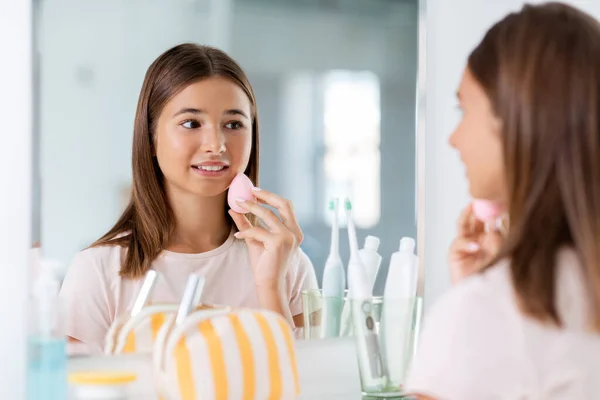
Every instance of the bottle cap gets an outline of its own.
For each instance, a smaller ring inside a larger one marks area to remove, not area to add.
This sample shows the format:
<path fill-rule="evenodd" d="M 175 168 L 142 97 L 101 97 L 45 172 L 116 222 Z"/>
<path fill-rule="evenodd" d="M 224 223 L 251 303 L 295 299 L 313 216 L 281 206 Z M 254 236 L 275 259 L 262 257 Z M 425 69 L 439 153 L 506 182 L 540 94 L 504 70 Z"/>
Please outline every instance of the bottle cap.
<path fill-rule="evenodd" d="M 403 252 L 407 252 L 414 253 L 415 247 L 415 241 L 413 238 L 409 237 L 402 237 L 400 241 L 400 251 Z"/>
<path fill-rule="evenodd" d="M 380 239 L 377 237 L 368 235 L 365 239 L 364 249 L 369 249 L 375 251 L 377 251 L 380 244 Z"/>
<path fill-rule="evenodd" d="M 129 372 L 96 372 L 93 371 L 89 372 L 77 372 L 69 374 L 68 381 L 73 384 L 80 385 L 108 386 L 113 385 L 124 385 L 133 382 L 137 379 L 137 375 Z"/>

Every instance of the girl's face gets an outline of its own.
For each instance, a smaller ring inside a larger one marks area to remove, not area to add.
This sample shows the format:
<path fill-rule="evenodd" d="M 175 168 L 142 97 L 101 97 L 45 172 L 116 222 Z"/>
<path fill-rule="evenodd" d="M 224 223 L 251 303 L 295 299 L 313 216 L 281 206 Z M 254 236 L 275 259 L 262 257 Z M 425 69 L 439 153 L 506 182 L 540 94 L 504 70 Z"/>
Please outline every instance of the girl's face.
<path fill-rule="evenodd" d="M 218 77 L 211 77 L 191 84 L 171 99 L 164 107 L 157 122 L 154 140 L 156 156 L 163 175 L 167 193 L 182 192 L 205 197 L 211 197 L 224 193 L 236 175 L 244 172 L 248 164 L 252 145 L 252 124 L 251 103 L 243 89 L 226 78 Z"/>
<path fill-rule="evenodd" d="M 449 141 L 451 146 L 458 150 L 461 159 L 466 169 L 470 193 L 473 198 L 489 200 L 497 203 L 504 204 L 507 196 L 506 183 L 503 159 L 503 152 L 501 136 L 501 123 L 495 115 L 492 108 L 491 103 L 483 88 L 472 75 L 468 68 L 466 68 L 458 92 L 458 97 L 462 114 L 461 121 L 451 136 Z"/>

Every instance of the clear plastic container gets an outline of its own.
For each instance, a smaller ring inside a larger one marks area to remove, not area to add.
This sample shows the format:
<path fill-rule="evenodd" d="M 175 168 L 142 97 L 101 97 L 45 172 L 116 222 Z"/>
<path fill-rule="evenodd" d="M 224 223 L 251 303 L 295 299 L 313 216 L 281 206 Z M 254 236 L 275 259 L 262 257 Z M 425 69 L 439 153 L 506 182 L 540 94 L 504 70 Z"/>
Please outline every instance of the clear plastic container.
<path fill-rule="evenodd" d="M 69 381 L 71 388 L 72 400 L 129 400 L 129 385 L 138 378 L 135 374 L 123 372 L 78 372 L 69 375 Z"/>
<path fill-rule="evenodd" d="M 404 395 L 403 386 L 408 368 L 413 358 L 416 348 L 420 325 L 422 302 L 420 297 L 409 299 L 379 299 L 371 314 L 378 340 L 378 348 L 381 352 L 386 379 L 381 379 L 372 375 L 372 355 L 368 352 L 357 352 L 363 394 L 372 398 L 395 398 Z M 350 299 L 352 312 L 359 312 L 363 306 L 363 300 Z M 355 329 L 354 336 L 358 345 L 360 340 L 359 331 Z M 389 313 L 385 312 L 386 306 L 397 312 Z M 386 333 L 393 334 L 393 337 L 386 337 Z M 392 319 L 386 321 L 386 316 Z"/>
<path fill-rule="evenodd" d="M 365 300 L 343 298 L 327 299 L 322 296 L 321 290 L 302 291 L 303 298 L 304 328 L 304 339 L 311 340 L 323 338 L 323 305 L 326 301 L 337 301 L 343 304 L 342 327 L 339 337 L 353 336 L 357 340 L 357 356 L 359 367 L 363 394 L 371 398 L 396 398 L 403 395 L 403 385 L 406 373 L 406 368 L 410 363 L 416 350 L 422 311 L 422 298 L 418 297 L 406 299 L 385 299 L 380 296 L 374 296 L 366 301 L 369 306 L 367 324 L 372 324 L 372 330 L 377 336 L 378 344 L 368 341 L 361 343 L 360 332 L 364 334 L 365 329 L 356 331 L 351 313 L 363 311 L 365 304 Z M 386 379 L 373 375 L 373 354 L 375 350 L 381 352 Z M 391 308 L 394 312 L 384 312 L 386 307 Z M 391 339 L 386 337 L 386 333 L 394 335 Z M 384 314 L 392 320 L 385 321 Z M 364 351 L 358 350 L 361 346 Z"/>
<path fill-rule="evenodd" d="M 347 296 L 347 290 L 344 297 L 323 297 L 321 289 L 313 289 L 311 290 L 306 290 L 302 292 L 303 302 L 304 330 L 304 339 L 309 340 L 323 338 L 323 319 L 325 316 L 323 312 L 324 304 L 338 303 L 341 311 L 341 328 L 338 337 L 349 337 L 353 336 L 353 330 L 350 303 Z M 381 318 L 381 314 L 383 298 L 380 296 L 372 296 L 372 301 L 375 323 L 377 326 Z"/>

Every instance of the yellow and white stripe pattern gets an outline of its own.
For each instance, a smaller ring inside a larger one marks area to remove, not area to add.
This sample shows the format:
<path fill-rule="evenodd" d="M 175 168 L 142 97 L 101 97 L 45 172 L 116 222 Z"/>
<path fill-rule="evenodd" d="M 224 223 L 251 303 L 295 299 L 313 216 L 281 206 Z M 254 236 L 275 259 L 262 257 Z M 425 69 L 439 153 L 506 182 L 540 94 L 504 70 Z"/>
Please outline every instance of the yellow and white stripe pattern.
<path fill-rule="evenodd" d="M 282 400 L 295 399 L 299 393 L 299 384 L 292 330 L 286 321 L 277 314 L 265 311 L 247 310 L 237 310 L 218 314 L 210 315 L 201 311 L 193 313 L 181 326 L 174 327 L 166 341 L 162 371 L 163 394 L 170 400 Z"/>
<path fill-rule="evenodd" d="M 162 327 L 169 315 L 175 314 L 178 306 L 174 304 L 160 304 L 144 307 L 137 316 L 124 315 L 116 319 L 106 337 L 105 354 L 142 353 L 151 353 L 158 333 Z"/>
<path fill-rule="evenodd" d="M 154 342 L 159 331 L 165 321 L 167 314 L 163 312 L 151 314 L 125 336 L 125 340 L 122 348 L 120 352 L 124 354 L 139 353 L 149 353 L 152 351 Z"/>
<path fill-rule="evenodd" d="M 157 304 L 144 307 L 138 315 L 132 317 L 125 315 L 117 319 L 107 334 L 105 350 L 105 354 L 122 354 L 141 353 L 148 354 L 152 352 L 159 331 L 165 323 L 168 318 L 176 314 L 178 308 L 178 304 Z M 212 307 L 203 305 L 198 307 L 198 310 L 205 309 L 212 309 Z"/>

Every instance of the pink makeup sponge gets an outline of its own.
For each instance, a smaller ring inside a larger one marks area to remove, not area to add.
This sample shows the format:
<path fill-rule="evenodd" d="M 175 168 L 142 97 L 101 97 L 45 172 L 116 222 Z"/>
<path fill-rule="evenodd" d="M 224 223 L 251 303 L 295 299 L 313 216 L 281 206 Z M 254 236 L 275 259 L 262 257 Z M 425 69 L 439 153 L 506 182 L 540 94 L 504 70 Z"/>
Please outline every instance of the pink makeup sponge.
<path fill-rule="evenodd" d="M 486 200 L 472 200 L 472 209 L 474 214 L 477 219 L 483 222 L 493 220 L 500 216 L 502 211 L 500 207 L 496 204 L 490 201 Z"/>
<path fill-rule="evenodd" d="M 238 174 L 233 180 L 229 188 L 228 195 L 228 204 L 232 210 L 238 213 L 247 213 L 248 211 L 240 207 L 239 206 L 236 200 L 239 199 L 243 199 L 247 201 L 251 201 L 255 199 L 252 190 L 254 186 L 250 179 L 244 174 Z"/>

